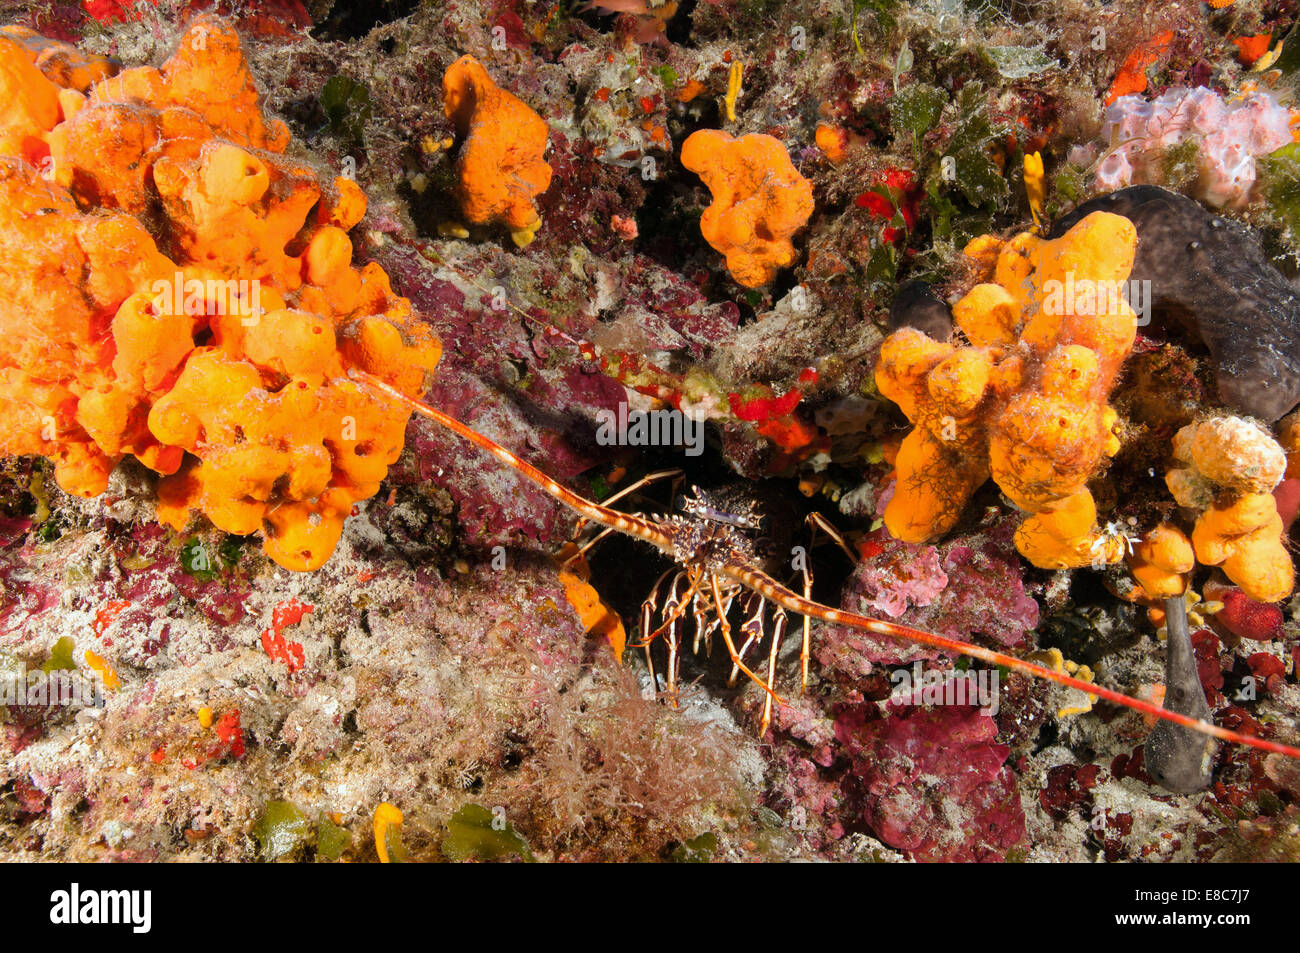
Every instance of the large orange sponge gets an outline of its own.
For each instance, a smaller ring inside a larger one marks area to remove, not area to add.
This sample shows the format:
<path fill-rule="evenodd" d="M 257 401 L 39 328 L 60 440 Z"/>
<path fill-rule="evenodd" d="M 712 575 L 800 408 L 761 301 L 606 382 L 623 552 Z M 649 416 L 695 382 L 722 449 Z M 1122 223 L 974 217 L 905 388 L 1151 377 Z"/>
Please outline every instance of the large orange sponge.
<path fill-rule="evenodd" d="M 1133 262 L 1137 234 L 1127 218 L 1100 212 L 1087 216 L 1061 237 L 1047 242 L 1027 232 L 1007 242 L 986 236 L 971 243 L 967 254 L 985 262 L 993 281 L 976 286 L 953 307 L 954 320 L 971 345 L 962 347 L 934 342 L 919 330 L 904 328 L 886 340 L 875 375 L 880 392 L 897 403 L 915 426 L 905 439 L 896 460 L 897 486 L 883 517 L 887 527 L 897 538 L 917 542 L 935 539 L 951 529 L 972 493 L 991 475 L 1010 500 L 1029 514 L 1016 535 L 1017 548 L 1034 564 L 1047 569 L 1117 562 L 1124 555 L 1124 539 L 1097 532 L 1095 504 L 1085 484 L 1104 459 L 1117 451 L 1116 416 L 1106 400 L 1136 335 L 1136 317 L 1119 292 Z"/>
<path fill-rule="evenodd" d="M 933 340 L 919 330 L 906 328 L 891 336 L 884 344 L 876 377 L 880 393 L 899 404 L 916 426 L 902 441 L 895 462 L 898 472 L 909 476 L 898 480 L 893 497 L 885 512 L 886 527 L 897 538 L 918 541 L 944 534 L 956 523 L 969 496 L 988 479 L 986 425 L 979 412 L 987 389 L 989 373 L 998 352 L 974 348 L 959 349 Z M 933 474 L 936 480 L 924 479 L 923 474 Z"/>
<path fill-rule="evenodd" d="M 685 140 L 680 157 L 684 167 L 698 174 L 712 193 L 713 201 L 701 216 L 701 233 L 714 249 L 725 255 L 728 269 L 737 283 L 753 289 L 770 283 L 778 270 L 795 262 L 795 252 L 790 238 L 811 218 L 814 206 L 811 184 L 794 168 L 784 144 L 769 135 L 753 133 L 737 139 L 719 130 L 698 130 Z"/>
<path fill-rule="evenodd" d="M 499 88 L 478 60 L 467 54 L 448 67 L 443 80 L 444 109 L 446 116 L 454 122 L 461 145 L 456 167 L 458 196 L 465 219 L 474 224 L 504 223 L 511 231 L 517 245 L 529 244 L 542 223 L 534 200 L 549 187 L 553 171 L 543 159 L 550 129 L 540 116 L 515 96 Z"/>
<path fill-rule="evenodd" d="M 441 355 L 438 341 L 417 321 L 377 264 L 354 269 L 349 231 L 365 213 L 365 197 L 349 179 L 322 182 L 314 168 L 281 156 L 289 140 L 286 126 L 265 119 L 235 32 L 218 19 L 200 19 L 182 38 L 176 54 L 159 69 L 139 67 L 116 74 L 29 35 L 0 38 L 0 102 L 24 104 L 0 121 L 0 292 L 0 453 L 49 455 L 62 488 L 87 498 L 104 492 L 112 467 L 129 454 L 160 474 L 157 517 L 179 531 L 197 511 L 231 534 L 264 533 L 266 553 L 287 569 L 314 570 L 330 557 L 354 502 L 372 497 L 401 448 L 409 412 L 367 394 L 347 377 L 357 367 L 415 395 Z M 37 71 L 34 64 L 52 48 L 65 68 Z M 73 87 L 92 71 L 85 96 Z"/>

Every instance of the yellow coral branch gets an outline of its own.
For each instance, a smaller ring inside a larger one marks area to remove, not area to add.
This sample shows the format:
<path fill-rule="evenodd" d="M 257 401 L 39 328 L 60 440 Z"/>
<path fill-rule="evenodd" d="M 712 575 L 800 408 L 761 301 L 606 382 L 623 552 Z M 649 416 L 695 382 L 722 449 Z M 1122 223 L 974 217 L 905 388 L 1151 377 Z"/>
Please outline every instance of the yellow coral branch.
<path fill-rule="evenodd" d="M 389 863 L 390 859 L 388 839 L 390 832 L 394 832 L 399 829 L 403 821 L 403 814 L 398 808 L 387 802 L 383 802 L 376 809 L 373 816 L 373 830 L 376 850 L 380 863 Z"/>
<path fill-rule="evenodd" d="M 728 79 L 728 87 L 724 102 L 728 122 L 735 122 L 736 118 L 735 106 L 742 90 L 742 85 L 744 68 L 743 63 L 737 60 L 730 67 Z"/>

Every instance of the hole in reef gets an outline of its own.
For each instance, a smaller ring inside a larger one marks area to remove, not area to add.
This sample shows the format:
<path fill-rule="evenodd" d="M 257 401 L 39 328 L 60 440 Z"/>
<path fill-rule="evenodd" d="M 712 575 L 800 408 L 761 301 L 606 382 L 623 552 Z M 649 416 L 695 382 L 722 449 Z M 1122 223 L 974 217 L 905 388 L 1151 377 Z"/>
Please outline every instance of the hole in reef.
<path fill-rule="evenodd" d="M 328 14 L 318 20 L 310 33 L 320 40 L 354 40 L 364 37 L 374 28 L 408 16 L 418 8 L 420 0 L 371 0 L 365 3 L 339 2 L 334 3 Z"/>
<path fill-rule="evenodd" d="M 734 492 L 735 505 L 721 503 L 726 510 L 742 511 L 751 502 L 767 520 L 765 528 L 751 537 L 760 551 L 758 564 L 794 592 L 802 592 L 802 579 L 792 568 L 792 546 L 810 547 L 804 517 L 817 507 L 837 529 L 848 530 L 851 526 L 841 514 L 814 505 L 797 491 L 792 481 L 775 479 L 751 482 L 738 478 L 714 447 L 708 447 L 703 455 L 692 458 L 668 448 L 640 448 L 631 473 L 609 491 L 616 492 L 644 474 L 675 467 L 686 472 L 675 491 L 670 480 L 656 482 L 614 504 L 615 508 L 656 518 L 678 512 L 674 499 L 695 487 L 724 496 Z M 662 573 L 682 568 L 637 539 L 613 532 L 587 553 L 591 582 L 605 602 L 622 617 L 630 642 L 638 641 L 641 608 Z M 697 657 L 692 651 L 695 629 L 689 611 L 682 632 L 680 675 L 682 685 L 703 676 L 711 692 L 728 694 L 743 690 L 747 680 L 742 674 L 735 689 L 725 688 L 731 664 L 721 632 L 714 631 L 712 653 L 705 657 L 703 645 Z M 838 549 L 821 535 L 818 546 L 808 551 L 814 579 L 813 599 L 833 607 L 838 606 L 841 591 L 853 567 Z M 777 680 L 789 691 L 791 674 L 797 680 L 797 659 L 802 621 L 790 614 L 778 666 Z M 764 619 L 764 639 L 745 654 L 746 665 L 764 673 L 773 624 L 770 605 Z M 728 617 L 737 648 L 743 640 L 739 633 L 746 590 L 734 600 Z M 655 672 L 664 675 L 667 650 L 662 635 L 653 647 Z M 659 610 L 653 624 L 657 628 L 664 620 L 662 609 L 671 576 L 659 590 Z M 644 666 L 644 649 L 636 649 L 629 657 Z M 574 489 L 589 494 L 591 489 L 578 484 Z"/>

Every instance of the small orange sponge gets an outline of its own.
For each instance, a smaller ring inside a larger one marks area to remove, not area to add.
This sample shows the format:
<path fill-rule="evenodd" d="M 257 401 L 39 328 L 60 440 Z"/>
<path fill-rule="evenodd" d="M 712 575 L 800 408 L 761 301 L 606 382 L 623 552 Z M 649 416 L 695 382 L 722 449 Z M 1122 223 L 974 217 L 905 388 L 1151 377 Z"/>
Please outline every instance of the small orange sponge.
<path fill-rule="evenodd" d="M 1294 587 L 1294 568 L 1285 544 L 1282 522 L 1272 493 L 1245 494 L 1234 500 L 1217 502 L 1199 516 L 1193 531 L 1192 540 L 1198 558 L 1203 564 L 1220 566 L 1228 577 L 1251 599 L 1264 603 L 1278 602 L 1290 595 Z"/>
<path fill-rule="evenodd" d="M 1282 480 L 1287 463 L 1283 448 L 1260 425 L 1244 418 L 1223 415 L 1187 425 L 1176 434 L 1173 443 L 1175 465 L 1166 476 L 1167 487 L 1180 505 L 1201 510 L 1191 536 L 1197 559 L 1203 564 L 1218 566 L 1250 599 L 1271 604 L 1287 597 L 1294 587 L 1294 566 L 1287 550 L 1284 526 L 1271 490 Z"/>
<path fill-rule="evenodd" d="M 771 136 L 754 133 L 737 139 L 719 130 L 698 130 L 685 140 L 681 154 L 682 166 L 698 174 L 712 193 L 713 201 L 701 217 L 701 231 L 707 242 L 726 257 L 727 266 L 734 279 L 745 287 L 756 288 L 770 283 L 778 270 L 793 263 L 796 255 L 790 238 L 811 218 L 814 204 L 810 183 L 794 168 L 784 144 Z"/>
<path fill-rule="evenodd" d="M 1160 523 L 1140 539 L 1126 559 L 1129 568 L 1148 600 L 1161 600 L 1180 595 L 1186 591 L 1190 573 L 1196 564 L 1192 543 L 1182 531 L 1170 523 Z"/>
<path fill-rule="evenodd" d="M 499 88 L 478 60 L 465 54 L 448 68 L 443 78 L 444 114 L 454 122 L 461 145 L 456 167 L 458 196 L 465 219 L 474 224 L 503 223 L 514 232 L 517 244 L 526 245 L 541 223 L 534 199 L 549 187 L 553 171 L 543 158 L 550 134 L 545 120 L 515 96 Z"/>
<path fill-rule="evenodd" d="M 0 36 L 0 102 L 23 105 L 0 116 L 0 332 L 0 453 L 48 455 L 61 488 L 90 498 L 103 492 L 114 465 L 129 454 L 159 474 L 157 518 L 180 531 L 196 510 L 228 533 L 264 533 L 266 553 L 287 569 L 318 568 L 332 553 L 353 503 L 371 497 L 401 451 L 408 412 L 359 389 L 346 375 L 355 366 L 415 395 L 440 356 L 440 347 L 376 264 L 353 269 L 348 231 L 365 215 L 365 197 L 347 178 L 323 183 L 315 169 L 282 156 L 290 137 L 283 123 L 266 121 L 235 32 L 218 19 L 200 19 L 161 69 L 142 67 L 118 73 L 32 35 Z"/>

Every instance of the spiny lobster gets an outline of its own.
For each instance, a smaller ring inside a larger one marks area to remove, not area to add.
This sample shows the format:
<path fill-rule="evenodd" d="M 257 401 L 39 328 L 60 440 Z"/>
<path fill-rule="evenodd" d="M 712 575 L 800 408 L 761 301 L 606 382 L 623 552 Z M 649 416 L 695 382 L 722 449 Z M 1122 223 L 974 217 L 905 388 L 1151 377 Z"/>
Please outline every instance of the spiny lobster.
<path fill-rule="evenodd" d="M 378 378 L 356 369 L 348 372 L 353 379 L 406 406 L 489 453 L 580 516 L 606 528 L 645 541 L 683 567 L 688 574 L 692 596 L 702 590 L 712 599 L 721 621 L 720 630 L 733 665 L 768 692 L 767 719 L 774 694 L 764 680 L 745 665 L 732 637 L 723 606 L 722 589 L 737 584 L 790 612 L 803 616 L 949 652 L 1045 679 L 1220 740 L 1300 759 L 1300 748 L 1236 732 L 1040 665 L 971 643 L 829 607 L 794 592 L 743 559 L 732 528 L 720 523 L 703 532 L 699 522 L 675 515 L 656 519 L 621 512 L 590 500 L 565 487 L 528 462 L 443 411 L 408 396 Z M 810 651 L 806 639 L 800 658 L 805 675 Z M 680 602 L 681 607 L 692 601 L 688 597 Z"/>

